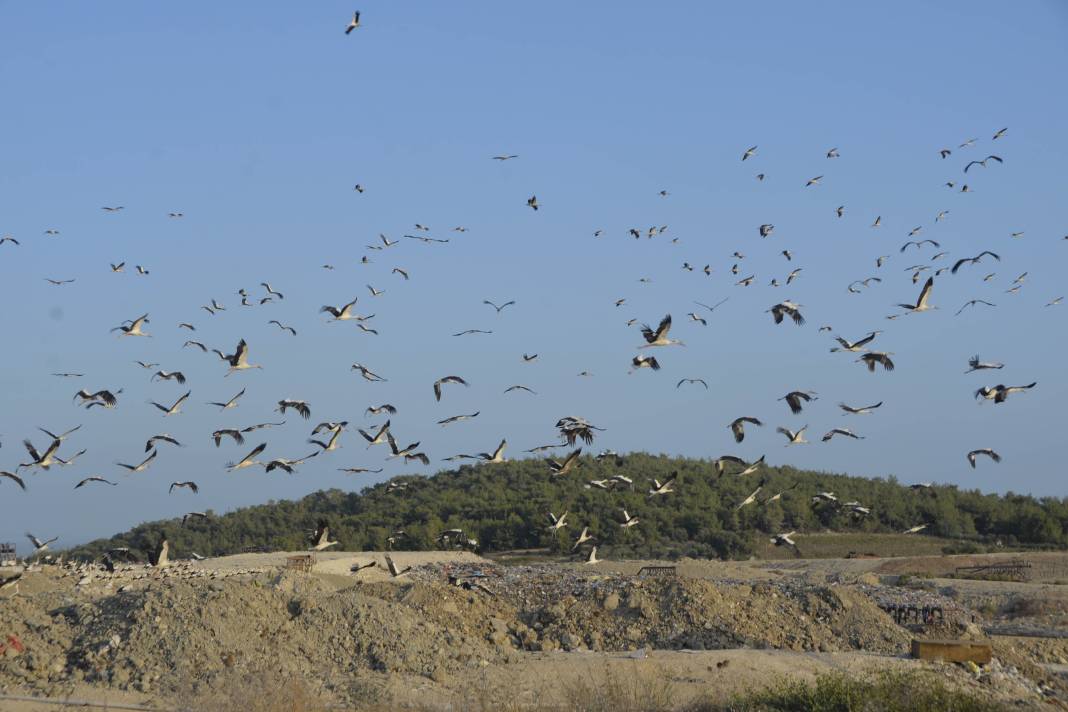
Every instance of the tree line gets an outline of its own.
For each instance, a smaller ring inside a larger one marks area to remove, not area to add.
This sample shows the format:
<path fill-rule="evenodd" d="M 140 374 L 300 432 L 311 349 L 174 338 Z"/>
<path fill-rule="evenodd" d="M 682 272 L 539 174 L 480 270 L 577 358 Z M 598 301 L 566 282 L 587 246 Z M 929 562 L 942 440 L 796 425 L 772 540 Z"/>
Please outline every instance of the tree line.
<path fill-rule="evenodd" d="M 887 533 L 927 524 L 923 533 L 977 544 L 1061 548 L 1068 544 L 1068 500 L 1015 494 L 995 495 L 944 484 L 915 490 L 892 478 L 868 478 L 794 469 L 788 466 L 760 468 L 755 474 L 739 476 L 730 467 L 721 475 L 711 461 L 635 453 L 622 457 L 580 458 L 577 469 L 553 478 L 543 460 L 531 459 L 461 467 L 430 476 L 400 476 L 353 493 L 335 489 L 315 492 L 299 500 L 271 502 L 201 519 L 159 521 L 141 524 L 126 532 L 72 549 L 71 556 L 98 556 L 110 549 L 126 547 L 143 560 L 166 537 L 175 557 L 228 555 L 251 549 L 304 550 L 317 523 L 326 521 L 339 550 L 423 550 L 447 547 L 438 540 L 445 530 L 460 529 L 484 552 L 544 548 L 561 555 L 570 552 L 575 535 L 588 525 L 602 557 L 658 557 L 747 558 L 761 537 L 788 530 Z M 840 504 L 854 500 L 872 511 L 864 516 L 832 503 L 812 501 L 814 493 L 832 491 Z M 650 497 L 652 479 L 663 481 L 677 475 L 673 493 Z M 566 510 L 568 526 L 557 533 L 549 530 L 549 511 L 560 517 Z M 606 491 L 588 483 L 615 477 L 631 480 Z M 623 510 L 640 519 L 636 526 L 621 528 Z M 763 485 L 754 503 L 737 508 L 759 485 Z"/>

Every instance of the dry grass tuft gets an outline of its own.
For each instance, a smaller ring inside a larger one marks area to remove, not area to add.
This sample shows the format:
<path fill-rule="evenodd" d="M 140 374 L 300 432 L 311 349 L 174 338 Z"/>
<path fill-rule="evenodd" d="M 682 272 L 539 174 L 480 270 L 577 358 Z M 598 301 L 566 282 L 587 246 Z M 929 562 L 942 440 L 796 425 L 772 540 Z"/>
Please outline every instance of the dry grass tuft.
<path fill-rule="evenodd" d="M 254 672 L 239 672 L 235 671 L 211 680 L 210 685 L 203 685 L 178 696 L 177 709 L 204 712 L 326 712 L 330 708 L 321 696 L 310 688 L 303 679 L 293 676 L 284 676 L 266 671 Z"/>

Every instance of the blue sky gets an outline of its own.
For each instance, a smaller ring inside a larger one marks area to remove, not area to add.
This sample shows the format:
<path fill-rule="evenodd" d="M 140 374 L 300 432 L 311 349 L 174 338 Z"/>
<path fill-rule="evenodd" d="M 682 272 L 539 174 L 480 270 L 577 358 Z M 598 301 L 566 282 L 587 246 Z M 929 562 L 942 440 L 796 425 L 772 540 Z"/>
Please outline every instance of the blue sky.
<path fill-rule="evenodd" d="M 28 476 L 28 494 L 0 483 L 1 538 L 19 540 L 26 529 L 68 545 L 152 519 L 294 497 L 325 487 L 360 488 L 376 479 L 337 473 L 338 466 L 387 467 L 381 477 L 435 470 L 449 454 L 490 449 L 507 436 L 511 455 L 552 440 L 555 419 L 577 413 L 608 429 L 595 446 L 711 457 L 729 453 L 810 468 L 1061 496 L 1055 423 L 1068 388 L 1056 356 L 1066 348 L 1065 306 L 1043 306 L 1065 292 L 1068 216 L 1063 179 L 1067 10 L 1062 3 L 901 2 L 887 8 L 854 3 L 363 3 L 361 29 L 343 35 L 353 5 L 337 3 L 188 3 L 168 9 L 128 1 L 99 6 L 69 3 L 5 3 L 0 42 L 4 93 L 0 231 L 22 243 L 0 245 L 3 350 L 0 469 L 26 461 L 19 440 L 84 424 L 60 452 L 89 449 L 77 465 Z M 364 407 L 391 402 L 398 441 L 421 440 L 433 467 L 402 467 L 347 433 L 342 451 L 311 461 L 293 476 L 222 470 L 264 437 L 272 457 L 307 455 L 310 426 L 289 414 L 286 427 L 253 434 L 245 447 L 210 445 L 211 430 L 273 420 L 272 405 L 284 396 L 310 400 L 313 421 L 346 419 L 367 428 Z M 906 266 L 928 262 L 936 250 L 897 252 L 919 225 L 949 253 L 932 268 L 988 248 L 1003 258 L 936 279 L 933 312 L 887 322 L 895 304 L 919 295 Z M 626 320 L 654 323 L 667 312 L 687 346 L 654 350 L 664 369 L 627 374 L 641 336 Z M 894 352 L 895 372 L 870 374 L 817 329 L 825 323 L 850 340 L 882 328 L 874 347 Z M 244 337 L 262 370 L 225 378 L 221 361 L 180 346 L 190 336 L 228 352 Z M 162 449 L 151 470 L 127 477 L 114 463 L 140 461 L 146 437 L 168 431 L 187 446 Z M 353 299 L 381 335 L 362 334 L 353 324 L 325 324 L 317 308 Z M 70 403 L 78 387 L 124 389 L 118 409 L 83 411 Z M 997 407 L 971 399 L 979 385 L 1030 383 L 1040 386 Z M 806 326 L 774 325 L 765 310 L 786 297 L 805 304 Z M 148 311 L 153 339 L 118 339 L 107 330 Z M 242 309 L 236 289 L 260 294 L 263 279 L 287 296 L 281 303 Z M 189 385 L 151 383 L 134 358 L 185 372 Z M 821 398 L 798 417 L 775 399 L 792 389 L 816 390 Z M 743 413 L 767 421 L 736 446 L 725 425 Z M 786 449 L 774 427 L 806 425 L 815 444 Z M 182 415 L 164 419 L 146 400 L 171 401 L 188 389 L 194 392 Z M 430 383 L 453 372 L 471 381 L 434 402 Z M 872 417 L 843 418 L 834 404 L 886 402 Z M 970 354 L 1007 363 L 1000 372 L 963 375 Z M 964 453 L 993 446 L 1005 461 L 969 469 Z M 818 443 L 819 434 L 847 424 L 867 439 Z M 347 369 L 356 360 L 386 376 L 389 383 L 367 384 Z M 226 399 L 247 385 L 240 407 L 221 415 L 203 402 Z M 448 245 L 405 241 L 418 221 Z M 685 314 L 728 297 L 703 328 Z M 667 224 L 665 235 L 634 241 L 626 230 Z M 171 480 L 196 479 L 202 493 L 166 493 Z M 855 296 L 846 292 L 849 282 L 873 275 L 884 281 Z M 477 410 L 480 418 L 443 429 L 435 420 Z M 964 163 L 991 153 L 1005 160 L 962 174 Z M 997 308 L 953 313 L 973 297 L 995 302 Z M 121 484 L 70 489 L 90 473 Z M 702 377 L 713 388 L 674 388 L 682 377 Z M 790 287 L 769 287 L 797 266 L 804 270 Z M 214 297 L 228 308 L 214 317 L 198 308 Z M 380 232 L 402 244 L 368 252 Z M 482 299 L 518 302 L 498 316 Z M 296 339 L 266 324 L 272 318 L 296 327 Z M 1029 274 L 1018 295 L 1004 293 L 1023 271 Z M 85 372 L 80 381 L 52 378 L 52 371 Z M 449 336 L 468 328 L 493 329 L 493 335 Z M 519 382 L 539 395 L 501 392 Z M 776 224 L 772 237 L 759 239 L 760 223 Z M 107 263 L 123 260 L 128 272 L 112 275 Z M 489 159 L 501 152 L 521 155 L 504 164 Z M 747 255 L 732 276 L 735 249 Z M 78 281 L 53 288 L 45 277 Z M 755 273 L 751 288 L 733 284 Z"/>

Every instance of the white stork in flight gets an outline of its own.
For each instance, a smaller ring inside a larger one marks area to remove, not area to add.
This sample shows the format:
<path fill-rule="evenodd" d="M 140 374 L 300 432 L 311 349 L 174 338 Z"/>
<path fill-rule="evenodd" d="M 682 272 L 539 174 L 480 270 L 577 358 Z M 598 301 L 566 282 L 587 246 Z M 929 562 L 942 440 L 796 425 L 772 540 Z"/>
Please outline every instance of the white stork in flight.
<path fill-rule="evenodd" d="M 992 449 L 988 448 L 984 448 L 971 451 L 967 454 L 967 459 L 971 467 L 974 469 L 976 468 L 976 459 L 978 455 L 984 455 L 988 457 L 995 463 L 1000 463 L 1001 459 L 1000 455 Z"/>
<path fill-rule="evenodd" d="M 928 278 L 919 296 L 915 305 L 909 304 L 897 304 L 902 308 L 906 309 L 910 313 L 918 313 L 930 310 L 937 309 L 937 307 L 929 306 L 928 302 L 934 283 L 934 276 Z"/>
<path fill-rule="evenodd" d="M 120 336 L 142 336 L 147 337 L 152 335 L 143 332 L 142 328 L 144 324 L 149 323 L 148 315 L 147 313 L 133 320 L 125 322 L 121 325 L 112 329 L 111 332 L 119 331 L 123 332 Z"/>
<path fill-rule="evenodd" d="M 668 338 L 668 334 L 671 328 L 672 322 L 671 315 L 667 314 L 660 322 L 655 332 L 648 324 L 643 324 L 641 330 L 646 343 L 638 348 L 645 348 L 657 346 L 680 345 L 685 347 L 685 344 L 679 340 Z"/>

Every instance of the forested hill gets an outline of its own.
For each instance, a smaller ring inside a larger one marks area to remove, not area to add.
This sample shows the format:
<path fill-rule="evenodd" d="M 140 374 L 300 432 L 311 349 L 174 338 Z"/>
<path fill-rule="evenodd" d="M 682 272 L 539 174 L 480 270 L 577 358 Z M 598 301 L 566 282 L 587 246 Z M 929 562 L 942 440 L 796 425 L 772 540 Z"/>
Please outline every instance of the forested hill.
<path fill-rule="evenodd" d="M 129 547 L 144 556 L 163 536 L 170 540 L 172 555 L 224 555 L 259 546 L 277 550 L 300 550 L 308 547 L 308 535 L 319 520 L 326 520 L 341 550 L 386 550 L 388 537 L 397 529 L 407 533 L 394 544 L 395 549 L 438 549 L 437 536 L 447 529 L 460 528 L 486 552 L 541 547 L 565 552 L 584 525 L 594 534 L 604 556 L 656 556 L 747 557 L 760 537 L 783 531 L 899 532 L 920 524 L 928 524 L 924 533 L 979 542 L 1000 540 L 1004 545 L 1068 545 L 1068 500 L 1017 495 L 991 495 L 947 485 L 915 490 L 890 479 L 874 479 L 796 470 L 788 466 L 762 468 L 754 474 L 740 476 L 736 465 L 720 476 L 712 462 L 635 453 L 622 458 L 581 458 L 576 468 L 562 477 L 552 477 L 544 460 L 532 459 L 487 465 L 465 466 L 428 477 L 399 477 L 358 492 L 318 491 L 298 501 L 272 502 L 202 519 L 160 521 L 143 524 L 109 539 L 96 540 L 71 552 L 76 555 L 97 555 L 111 547 Z M 872 511 L 866 516 L 833 504 L 812 502 L 814 493 L 832 491 L 840 504 L 854 500 Z M 651 479 L 666 480 L 678 473 L 673 493 L 650 497 Z M 620 474 L 634 483 L 606 490 L 588 485 L 591 480 L 606 480 Z M 566 510 L 568 527 L 555 534 L 547 529 L 549 511 L 560 517 Z M 620 525 L 623 509 L 641 521 L 625 530 Z M 754 503 L 737 508 L 762 482 L 763 486 Z M 781 491 L 778 501 L 766 501 Z"/>

